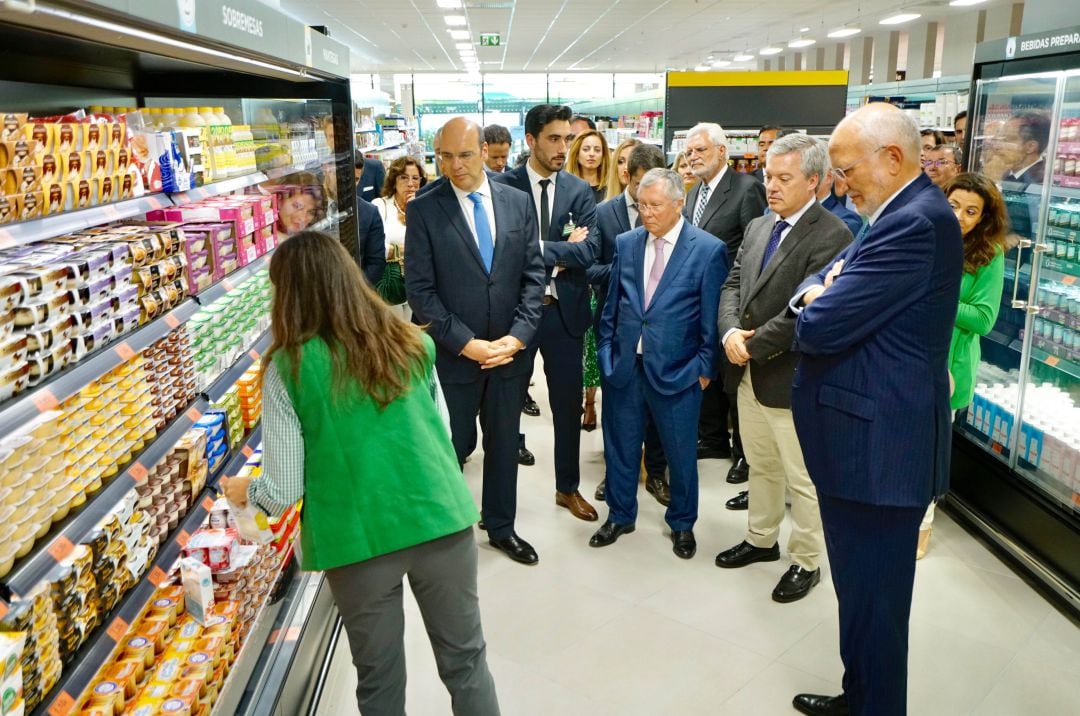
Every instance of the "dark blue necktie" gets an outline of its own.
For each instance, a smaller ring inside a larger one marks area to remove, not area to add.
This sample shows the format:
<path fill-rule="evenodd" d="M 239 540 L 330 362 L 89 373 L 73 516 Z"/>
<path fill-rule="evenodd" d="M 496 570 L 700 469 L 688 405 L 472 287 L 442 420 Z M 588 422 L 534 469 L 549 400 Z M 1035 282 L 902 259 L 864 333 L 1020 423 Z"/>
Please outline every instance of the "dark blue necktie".
<path fill-rule="evenodd" d="M 764 271 L 765 268 L 778 248 L 781 240 L 782 232 L 788 228 L 789 224 L 785 221 L 781 220 L 775 224 L 765 249 L 759 273 Z"/>
<path fill-rule="evenodd" d="M 478 242 L 478 248 L 486 270 L 490 275 L 493 258 L 493 239 L 487 215 L 483 205 L 481 193 L 473 192 L 467 196 L 473 203 L 473 211 L 474 221 Z"/>

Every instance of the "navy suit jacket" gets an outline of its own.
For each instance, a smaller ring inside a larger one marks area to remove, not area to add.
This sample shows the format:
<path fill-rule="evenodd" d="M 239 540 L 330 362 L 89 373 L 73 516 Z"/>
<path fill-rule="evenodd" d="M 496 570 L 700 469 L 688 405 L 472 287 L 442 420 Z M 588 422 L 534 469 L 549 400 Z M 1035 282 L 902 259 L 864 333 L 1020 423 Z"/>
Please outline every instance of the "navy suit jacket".
<path fill-rule="evenodd" d="M 606 303 L 598 332 L 598 361 L 601 372 L 613 388 L 621 388 L 628 383 L 635 368 L 638 340 L 642 341 L 644 370 L 651 386 L 662 395 L 674 395 L 695 385 L 700 377 L 714 377 L 717 372 L 720 347 L 717 321 L 720 292 L 728 271 L 725 244 L 685 221 L 648 309 L 644 307 L 644 262 L 648 232 L 643 226 L 618 236 Z"/>
<path fill-rule="evenodd" d="M 358 193 L 360 197 L 369 202 L 381 195 L 382 188 L 385 181 L 385 168 L 381 160 L 369 158 L 364 158 L 364 169 L 358 189 Z"/>
<path fill-rule="evenodd" d="M 922 508 L 948 488 L 951 431 L 947 356 L 956 313 L 963 265 L 963 247 L 959 226 L 943 193 L 923 173 L 891 202 L 873 225 L 835 258 L 846 262 L 836 281 L 797 317 L 795 335 L 796 349 L 803 353 L 793 381 L 792 410 L 808 470 L 820 494 L 875 505 Z M 811 285 L 821 285 L 833 261 L 802 283 L 795 294 L 798 299 Z"/>
<path fill-rule="evenodd" d="M 625 194 L 620 194 L 614 198 L 597 206 L 597 223 L 600 235 L 600 250 L 595 264 L 586 270 L 587 280 L 596 292 L 597 306 L 594 317 L 594 329 L 598 332 L 600 319 L 608 292 L 608 284 L 618 235 L 629 231 L 635 227 L 630 226 Z"/>
<path fill-rule="evenodd" d="M 539 324 L 544 286 L 544 269 L 539 249 L 535 214 L 527 197 L 515 189 L 491 183 L 495 222 L 494 252 L 491 273 L 486 272 L 477 244 L 449 180 L 435 189 L 410 201 L 406 207 L 406 232 L 405 281 L 409 304 L 418 323 L 428 325 L 427 330 L 436 342 L 436 361 L 440 380 L 450 385 L 476 381 L 482 372 L 478 363 L 459 354 L 471 338 L 494 340 L 510 334 L 528 346 L 533 339 Z M 531 372 L 533 366 L 527 351 L 520 351 L 510 364 L 493 369 L 512 376 Z"/>
<path fill-rule="evenodd" d="M 844 203 L 840 201 L 831 192 L 824 201 L 820 202 L 823 207 L 839 218 L 847 225 L 853 236 L 858 235 L 863 223 L 862 217 L 857 213 L 849 209 Z"/>
<path fill-rule="evenodd" d="M 568 333 L 575 338 L 583 335 L 591 323 L 591 314 L 588 297 L 588 281 L 586 272 L 595 262 L 600 250 L 600 236 L 597 228 L 595 199 L 591 188 L 585 181 L 561 170 L 557 175 L 552 203 L 548 237 L 544 237 L 543 258 L 546 269 L 545 281 L 550 281 L 552 270 L 558 265 L 559 272 L 555 279 L 559 314 Z M 534 201 L 526 166 L 491 177 L 492 183 L 501 183 L 515 188 L 525 193 L 533 205 L 534 217 L 538 211 Z M 589 226 L 589 237 L 581 242 L 570 244 L 563 235 L 563 228 L 569 221 L 572 213 L 575 226 Z"/>
<path fill-rule="evenodd" d="M 356 208 L 362 271 L 369 283 L 374 286 L 381 279 L 386 263 L 386 254 L 384 226 L 378 210 L 370 203 L 360 197 L 358 186 Z"/>

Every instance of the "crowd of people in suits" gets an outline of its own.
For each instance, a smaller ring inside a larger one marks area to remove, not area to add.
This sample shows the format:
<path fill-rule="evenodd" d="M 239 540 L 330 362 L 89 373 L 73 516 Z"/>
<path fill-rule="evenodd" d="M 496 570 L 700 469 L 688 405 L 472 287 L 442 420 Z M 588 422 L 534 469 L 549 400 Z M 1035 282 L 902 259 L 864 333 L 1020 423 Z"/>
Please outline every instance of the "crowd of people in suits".
<path fill-rule="evenodd" d="M 963 173 L 959 146 L 924 146 L 917 124 L 891 104 L 868 104 L 838 123 L 828 142 L 770 125 L 759 133 L 760 175 L 733 170 L 722 126 L 707 121 L 692 127 L 671 170 L 658 147 L 631 139 L 610 150 L 602 132 L 568 107 L 544 104 L 526 113 L 524 160 L 509 169 L 510 133 L 459 117 L 446 122 L 434 138 L 439 179 L 414 178 L 415 164 L 392 164 L 382 189 L 404 231 L 404 274 L 411 319 L 434 340 L 435 364 L 448 415 L 449 439 L 460 468 L 483 440 L 483 476 L 480 525 L 490 545 L 522 565 L 538 564 L 538 551 L 516 531 L 518 465 L 528 464 L 519 416 L 540 410 L 528 394 L 536 354 L 541 354 L 554 431 L 555 503 L 580 520 L 600 522 L 597 510 L 581 493 L 580 432 L 602 426 L 606 472 L 594 496 L 608 511 L 588 545 L 604 549 L 635 530 L 639 480 L 664 507 L 673 553 L 684 560 L 695 557 L 699 459 L 731 459 L 726 481 L 748 487 L 726 505 L 748 513 L 746 538 L 715 556 L 716 566 L 727 569 L 780 560 L 779 531 L 789 502 L 792 528 L 786 548 L 791 562 L 771 594 L 780 603 L 801 600 L 820 582 L 824 551 L 840 606 L 840 650 L 845 672 L 841 696 L 798 695 L 792 705 L 806 714 L 903 714 L 906 710 L 907 629 L 918 549 L 925 552 L 934 500 L 947 490 L 952 411 L 971 401 L 980 336 L 990 331 L 1000 305 L 1003 249 L 1009 222 L 998 187 L 981 175 Z M 379 214 L 358 201 L 365 277 L 378 276 L 388 234 L 375 228 Z M 358 195 L 370 188 L 371 168 L 358 161 Z M 594 396 L 598 387 L 602 404 L 598 421 Z"/>

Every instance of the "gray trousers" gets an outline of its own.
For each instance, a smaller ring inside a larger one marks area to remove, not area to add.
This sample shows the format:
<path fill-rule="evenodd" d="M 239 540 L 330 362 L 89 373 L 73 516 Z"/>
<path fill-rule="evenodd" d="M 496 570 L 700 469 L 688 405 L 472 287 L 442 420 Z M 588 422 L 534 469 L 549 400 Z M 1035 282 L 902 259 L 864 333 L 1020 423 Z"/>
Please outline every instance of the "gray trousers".
<path fill-rule="evenodd" d="M 493 679 L 488 669 L 477 594 L 477 549 L 472 527 L 460 532 L 402 550 L 327 571 L 326 576 L 347 633 L 358 678 L 357 701 L 362 716 L 401 716 L 405 714 L 406 669 L 404 643 L 403 576 L 407 574 L 432 646 L 441 679 L 451 695 L 453 715 L 462 716 L 498 716 L 500 712 Z"/>

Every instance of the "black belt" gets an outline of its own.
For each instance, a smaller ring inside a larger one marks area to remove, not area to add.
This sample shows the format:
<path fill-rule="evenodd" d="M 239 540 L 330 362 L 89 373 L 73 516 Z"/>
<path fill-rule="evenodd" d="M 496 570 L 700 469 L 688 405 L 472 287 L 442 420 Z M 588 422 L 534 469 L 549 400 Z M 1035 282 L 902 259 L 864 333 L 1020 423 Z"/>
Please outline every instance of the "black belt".
<path fill-rule="evenodd" d="M 552 305 L 558 302 L 557 298 L 551 295 L 545 294 L 542 300 L 542 305 Z"/>

